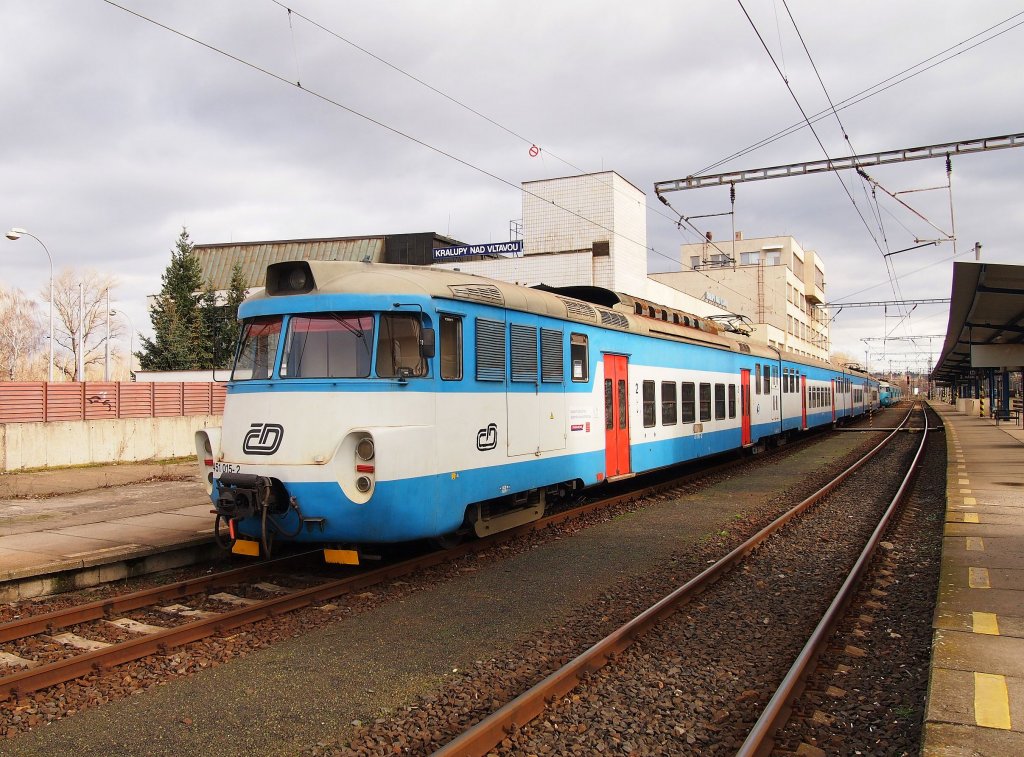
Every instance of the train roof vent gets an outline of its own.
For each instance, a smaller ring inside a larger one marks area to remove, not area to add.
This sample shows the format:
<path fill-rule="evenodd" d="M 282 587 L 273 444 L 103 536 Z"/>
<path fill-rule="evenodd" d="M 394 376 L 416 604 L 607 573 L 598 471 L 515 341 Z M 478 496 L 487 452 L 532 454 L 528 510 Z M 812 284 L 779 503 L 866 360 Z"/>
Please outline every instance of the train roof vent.
<path fill-rule="evenodd" d="M 597 313 L 593 307 L 586 303 L 570 298 L 559 297 L 565 306 L 569 315 L 581 319 L 597 322 Z"/>
<path fill-rule="evenodd" d="M 742 343 L 738 343 L 738 347 L 740 352 L 749 353 L 751 352 L 750 345 Z"/>
<path fill-rule="evenodd" d="M 602 324 L 624 329 L 628 329 L 629 325 L 628 319 L 622 314 L 601 309 L 599 312 Z"/>
<path fill-rule="evenodd" d="M 504 306 L 505 302 L 502 294 L 499 288 L 493 285 L 471 284 L 466 284 L 462 285 L 449 285 L 449 288 L 457 299 L 470 300 L 498 306 Z"/>

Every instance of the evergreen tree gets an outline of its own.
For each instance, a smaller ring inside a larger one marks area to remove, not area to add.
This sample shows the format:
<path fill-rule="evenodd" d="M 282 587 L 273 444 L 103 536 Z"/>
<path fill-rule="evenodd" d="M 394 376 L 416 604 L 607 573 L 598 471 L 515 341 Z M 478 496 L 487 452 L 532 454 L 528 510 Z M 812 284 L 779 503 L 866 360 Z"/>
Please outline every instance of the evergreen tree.
<path fill-rule="evenodd" d="M 210 367 L 211 354 L 210 341 L 204 341 L 206 327 L 200 308 L 203 284 L 200 263 L 194 252 L 187 230 L 183 227 L 171 256 L 171 261 L 162 277 L 163 284 L 160 294 L 156 296 L 150 315 L 155 338 L 141 337 L 141 349 L 137 354 L 142 370 L 191 370 Z"/>
<path fill-rule="evenodd" d="M 221 340 L 217 354 L 221 367 L 230 367 L 234 358 L 234 352 L 240 331 L 240 324 L 238 320 L 238 310 L 239 306 L 249 293 L 241 264 L 236 263 L 233 267 L 225 304 L 223 327 L 220 333 Z"/>

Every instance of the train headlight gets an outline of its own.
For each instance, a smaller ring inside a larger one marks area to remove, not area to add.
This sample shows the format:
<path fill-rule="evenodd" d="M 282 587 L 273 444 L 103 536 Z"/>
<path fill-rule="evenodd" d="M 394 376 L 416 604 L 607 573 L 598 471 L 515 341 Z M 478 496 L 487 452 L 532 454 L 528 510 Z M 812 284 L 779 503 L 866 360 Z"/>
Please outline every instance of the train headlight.
<path fill-rule="evenodd" d="M 372 482 L 370 478 L 366 476 L 359 476 L 355 482 L 356 487 L 359 492 L 364 493 L 368 492 L 372 487 Z"/>
<path fill-rule="evenodd" d="M 313 273 L 307 261 L 289 261 L 272 264 L 267 268 L 266 281 L 266 294 L 273 296 L 302 294 L 310 292 L 315 288 Z"/>
<path fill-rule="evenodd" d="M 363 437 L 358 442 L 355 449 L 357 457 L 364 461 L 369 461 L 373 459 L 375 452 L 375 447 L 372 438 L 368 437 Z"/>

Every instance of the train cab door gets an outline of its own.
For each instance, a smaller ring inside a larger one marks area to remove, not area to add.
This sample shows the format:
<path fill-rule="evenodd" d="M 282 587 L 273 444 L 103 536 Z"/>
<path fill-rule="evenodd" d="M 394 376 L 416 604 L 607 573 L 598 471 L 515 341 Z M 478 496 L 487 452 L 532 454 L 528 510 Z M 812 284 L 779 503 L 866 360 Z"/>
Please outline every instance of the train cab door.
<path fill-rule="evenodd" d="M 808 426 L 807 417 L 807 379 L 806 375 L 801 375 L 800 378 L 801 410 L 801 430 L 807 430 Z"/>
<path fill-rule="evenodd" d="M 604 359 L 604 389 L 606 448 L 606 480 L 630 474 L 629 420 L 628 403 L 628 357 L 621 355 L 613 355 L 605 354 Z"/>
<path fill-rule="evenodd" d="M 835 423 L 836 419 L 836 380 L 832 378 L 831 383 L 831 400 L 832 422 Z"/>
<path fill-rule="evenodd" d="M 750 410 L 751 406 L 750 369 L 741 369 L 741 442 L 743 446 L 747 446 L 752 443 Z"/>

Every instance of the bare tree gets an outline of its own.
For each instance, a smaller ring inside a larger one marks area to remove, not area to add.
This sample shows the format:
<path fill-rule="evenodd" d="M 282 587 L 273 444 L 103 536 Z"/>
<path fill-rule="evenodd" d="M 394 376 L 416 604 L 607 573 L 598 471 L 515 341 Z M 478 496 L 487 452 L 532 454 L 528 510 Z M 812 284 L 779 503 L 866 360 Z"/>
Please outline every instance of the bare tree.
<path fill-rule="evenodd" d="M 45 333 L 41 321 L 38 305 L 27 298 L 20 289 L 6 290 L 0 288 L 0 379 L 9 381 L 22 380 L 30 380 L 34 378 L 34 359 L 44 342 Z"/>
<path fill-rule="evenodd" d="M 99 274 L 92 270 L 78 273 L 70 269 L 63 269 L 54 281 L 55 347 L 61 349 L 55 352 L 55 369 L 60 371 L 71 380 L 85 380 L 78 373 L 79 330 L 82 330 L 83 361 L 87 374 L 90 366 L 103 365 L 107 336 L 106 326 L 108 322 L 108 291 L 117 287 L 117 280 L 115 276 Z M 117 319 L 109 319 L 111 344 L 120 335 L 122 326 Z"/>

